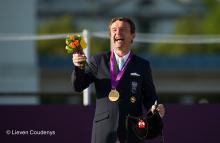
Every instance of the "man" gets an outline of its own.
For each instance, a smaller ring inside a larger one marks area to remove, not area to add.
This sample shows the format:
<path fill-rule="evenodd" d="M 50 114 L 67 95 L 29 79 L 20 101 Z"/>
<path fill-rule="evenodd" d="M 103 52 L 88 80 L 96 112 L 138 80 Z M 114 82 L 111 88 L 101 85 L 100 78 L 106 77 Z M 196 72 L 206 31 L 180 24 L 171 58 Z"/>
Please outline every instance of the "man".
<path fill-rule="evenodd" d="M 93 124 L 92 139 L 92 143 L 114 143 L 118 142 L 123 143 L 125 142 L 130 143 L 139 143 L 144 142 L 137 138 L 134 134 L 126 132 L 125 121 L 127 115 L 138 116 L 143 116 L 142 106 L 143 104 L 147 111 L 151 112 L 158 111 L 161 117 L 163 117 L 165 113 L 164 105 L 160 104 L 156 107 L 153 104 L 157 99 L 154 85 L 152 79 L 151 70 L 149 64 L 149 62 L 135 55 L 131 50 L 131 45 L 135 36 L 135 24 L 128 18 L 120 17 L 112 19 L 109 25 L 109 32 L 111 44 L 111 51 L 109 52 L 99 54 L 91 58 L 91 61 L 89 65 L 90 68 L 84 66 L 83 62 L 85 62 L 86 58 L 84 54 L 73 54 L 72 60 L 75 67 L 72 76 L 73 89 L 79 92 L 88 87 L 90 83 L 95 83 L 96 95 L 96 109 Z"/>

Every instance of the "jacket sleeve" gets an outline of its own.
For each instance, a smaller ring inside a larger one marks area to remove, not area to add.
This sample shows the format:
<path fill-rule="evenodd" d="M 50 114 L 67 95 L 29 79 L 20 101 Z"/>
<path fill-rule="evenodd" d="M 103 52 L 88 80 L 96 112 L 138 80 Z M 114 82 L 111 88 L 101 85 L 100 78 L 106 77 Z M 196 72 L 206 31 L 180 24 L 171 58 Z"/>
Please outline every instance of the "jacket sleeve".
<path fill-rule="evenodd" d="M 92 83 L 94 82 L 96 78 L 95 77 L 97 69 L 97 65 L 94 57 L 92 57 L 88 66 L 87 64 L 85 67 L 85 69 L 81 69 L 75 66 L 74 65 L 74 70 L 73 70 L 71 78 L 72 86 L 73 90 L 76 92 L 80 92 L 84 90 L 86 88 Z"/>
<path fill-rule="evenodd" d="M 147 112 L 148 111 L 157 99 L 156 92 L 152 77 L 151 70 L 149 63 L 150 62 L 147 62 L 145 70 L 145 74 L 143 82 L 143 86 L 142 90 L 143 96 L 143 103 L 146 110 L 147 108 Z"/>

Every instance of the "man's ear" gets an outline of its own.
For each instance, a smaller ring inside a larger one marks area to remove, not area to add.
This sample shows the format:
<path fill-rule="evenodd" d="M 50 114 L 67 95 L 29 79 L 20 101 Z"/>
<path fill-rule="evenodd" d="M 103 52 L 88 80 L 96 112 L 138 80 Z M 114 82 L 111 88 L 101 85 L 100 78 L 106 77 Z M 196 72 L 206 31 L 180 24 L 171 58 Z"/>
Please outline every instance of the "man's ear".
<path fill-rule="evenodd" d="M 132 33 L 132 38 L 131 43 L 133 43 L 133 41 L 136 35 L 135 33 Z"/>

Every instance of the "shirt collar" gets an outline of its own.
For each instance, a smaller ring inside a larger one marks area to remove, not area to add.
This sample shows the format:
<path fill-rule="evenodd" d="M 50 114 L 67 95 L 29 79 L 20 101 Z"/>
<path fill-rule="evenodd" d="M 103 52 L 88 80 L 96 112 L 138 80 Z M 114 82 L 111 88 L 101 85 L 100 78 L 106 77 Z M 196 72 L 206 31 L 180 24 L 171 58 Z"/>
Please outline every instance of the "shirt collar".
<path fill-rule="evenodd" d="M 115 51 L 114 49 L 114 53 L 117 63 L 119 58 L 123 58 L 124 62 L 127 60 L 130 54 L 130 51 L 125 55 L 123 57 L 119 57 Z"/>

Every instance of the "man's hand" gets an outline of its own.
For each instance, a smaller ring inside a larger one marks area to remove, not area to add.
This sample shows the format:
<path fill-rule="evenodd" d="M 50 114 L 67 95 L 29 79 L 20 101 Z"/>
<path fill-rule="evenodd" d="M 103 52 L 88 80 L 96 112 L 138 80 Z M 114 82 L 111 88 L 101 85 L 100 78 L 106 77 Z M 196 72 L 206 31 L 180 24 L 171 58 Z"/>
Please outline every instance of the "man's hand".
<path fill-rule="evenodd" d="M 162 119 L 164 117 L 165 113 L 165 108 L 163 104 L 158 104 L 158 106 L 156 102 L 153 106 L 152 104 L 151 111 L 153 114 L 156 110 L 158 112 Z"/>
<path fill-rule="evenodd" d="M 86 64 L 84 64 L 87 58 L 86 57 L 84 54 L 74 53 L 72 56 L 72 61 L 75 66 L 81 68 L 79 69 L 83 69 L 85 65 Z"/>

